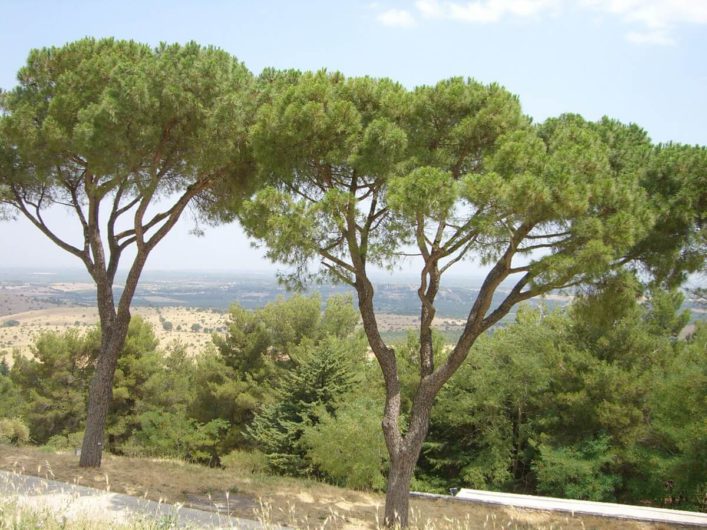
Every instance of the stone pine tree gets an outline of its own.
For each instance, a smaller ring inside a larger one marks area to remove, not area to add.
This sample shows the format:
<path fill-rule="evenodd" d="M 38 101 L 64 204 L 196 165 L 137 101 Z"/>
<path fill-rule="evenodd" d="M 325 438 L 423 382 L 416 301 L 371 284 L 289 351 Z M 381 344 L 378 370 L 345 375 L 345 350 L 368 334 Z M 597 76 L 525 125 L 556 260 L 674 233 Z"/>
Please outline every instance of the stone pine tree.
<path fill-rule="evenodd" d="M 409 91 L 387 79 L 349 78 L 325 72 L 289 75 L 289 82 L 281 84 L 259 110 L 251 139 L 262 170 L 276 184 L 263 188 L 240 212 L 249 233 L 266 245 L 270 259 L 292 266 L 294 283 L 322 273 L 355 289 L 365 332 L 383 375 L 386 391 L 382 425 L 390 460 L 385 511 L 385 524 L 407 526 L 410 481 L 428 429 L 430 412 L 435 396 L 465 360 L 476 339 L 505 316 L 514 305 L 547 292 L 592 281 L 614 268 L 629 266 L 635 257 L 630 253 L 646 236 L 657 218 L 641 182 L 655 149 L 641 129 L 606 120 L 594 124 L 570 114 L 535 125 L 523 115 L 517 99 L 501 87 L 457 78 Z M 400 361 L 381 335 L 375 309 L 370 266 L 394 268 L 403 257 L 418 267 L 420 311 L 418 365 L 419 377 L 408 416 L 402 419 Z M 443 279 L 452 268 L 468 272 L 479 269 L 469 258 L 479 260 L 488 270 L 475 299 L 469 299 L 469 311 L 462 334 L 448 352 L 434 347 L 432 324 Z"/>
<path fill-rule="evenodd" d="M 247 133 L 254 106 L 253 77 L 243 65 L 227 53 L 195 44 L 148 46 L 130 41 L 84 39 L 58 48 L 48 48 L 31 51 L 26 65 L 19 71 L 17 87 L 3 94 L 0 127 L 0 196 L 5 214 L 24 216 L 57 246 L 80 259 L 95 283 L 101 333 L 101 348 L 89 393 L 88 412 L 80 466 L 100 467 L 106 414 L 109 409 L 115 366 L 128 330 L 131 300 L 148 257 L 189 206 L 195 214 L 209 211 L 221 196 L 237 197 L 251 186 L 253 163 L 248 151 Z M 44 211 L 53 207 L 65 208 L 76 223 L 72 234 L 65 226 L 52 225 Z M 128 270 L 122 291 L 115 291 L 115 278 L 120 266 Z"/>

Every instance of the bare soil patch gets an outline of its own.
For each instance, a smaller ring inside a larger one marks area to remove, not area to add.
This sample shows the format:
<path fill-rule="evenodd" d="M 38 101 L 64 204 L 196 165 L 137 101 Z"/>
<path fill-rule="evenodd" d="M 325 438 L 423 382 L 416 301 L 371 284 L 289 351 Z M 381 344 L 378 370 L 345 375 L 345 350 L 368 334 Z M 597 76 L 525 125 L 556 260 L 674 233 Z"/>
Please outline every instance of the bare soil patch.
<path fill-rule="evenodd" d="M 40 309 L 61 307 L 61 304 L 55 300 L 25 293 L 22 289 L 9 287 L 0 287 L 0 321 L 6 320 L 8 316 L 17 313 Z"/>
<path fill-rule="evenodd" d="M 190 355 L 197 355 L 212 343 L 212 333 L 225 333 L 228 318 L 227 314 L 206 309 L 179 307 L 147 308 L 140 307 L 133 309 L 133 315 L 139 315 L 152 324 L 156 335 L 162 347 L 167 347 L 176 343 L 181 344 Z M 31 347 L 42 333 L 47 331 L 64 332 L 71 328 L 87 329 L 98 324 L 97 309 L 90 307 L 70 307 L 63 306 L 38 309 L 0 316 L 0 322 L 15 321 L 16 325 L 0 328 L 0 359 L 4 354 L 11 363 L 10 354 L 15 351 L 27 356 L 31 355 Z"/>
<path fill-rule="evenodd" d="M 411 315 L 403 315 L 387 313 L 382 313 L 377 315 L 380 331 L 404 331 L 410 329 L 418 329 L 419 325 L 419 317 Z M 440 329 L 447 329 L 460 328 L 465 325 L 465 320 L 451 317 L 438 316 L 433 319 L 433 327 Z"/>

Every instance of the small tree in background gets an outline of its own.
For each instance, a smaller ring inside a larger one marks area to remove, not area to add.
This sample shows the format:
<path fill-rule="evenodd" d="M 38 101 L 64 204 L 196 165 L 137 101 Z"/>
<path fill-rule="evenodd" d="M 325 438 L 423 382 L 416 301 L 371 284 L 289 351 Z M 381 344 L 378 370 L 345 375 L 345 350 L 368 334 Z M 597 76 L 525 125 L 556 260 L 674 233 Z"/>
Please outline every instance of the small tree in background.
<path fill-rule="evenodd" d="M 276 400 L 258 412 L 248 427 L 248 434 L 256 443 L 256 447 L 267 456 L 269 467 L 277 472 L 291 475 L 306 474 L 311 465 L 307 458 L 307 445 L 302 438 L 307 428 L 318 423 L 320 417 L 333 414 L 340 404 L 340 400 L 356 386 L 364 358 L 365 345 L 356 340 L 344 340 L 328 337 L 318 342 L 307 341 L 291 352 L 297 360 L 296 366 L 284 374 L 282 384 L 276 389 Z"/>
<path fill-rule="evenodd" d="M 44 444 L 54 435 L 66 435 L 82 431 L 85 423 L 86 399 L 89 381 L 94 371 L 94 366 L 100 339 L 96 330 L 88 333 L 82 333 L 76 329 L 71 329 L 63 333 L 47 332 L 39 336 L 32 348 L 31 359 L 16 353 L 10 375 L 21 400 L 19 412 L 25 420 L 36 443 Z"/>
<path fill-rule="evenodd" d="M 252 184 L 252 163 L 245 138 L 252 114 L 251 75 L 243 65 L 223 51 L 196 45 L 161 45 L 155 49 L 130 41 L 84 39 L 58 48 L 35 49 L 18 75 L 19 86 L 1 96 L 3 116 L 0 120 L 0 197 L 5 215 L 23 215 L 57 246 L 80 259 L 95 283 L 102 343 L 89 393 L 88 414 L 80 466 L 100 467 L 106 415 L 110 407 L 113 375 L 129 327 L 131 302 L 147 258 L 191 204 L 208 209 L 220 196 L 235 200 Z M 77 225 L 73 235 L 49 223 L 44 211 L 57 205 L 69 209 Z M 127 277 L 118 301 L 114 295 L 115 276 L 128 251 Z"/>
<path fill-rule="evenodd" d="M 311 279 L 313 264 L 320 266 L 314 272 L 351 286 L 356 291 L 365 333 L 385 379 L 385 401 L 382 424 L 390 460 L 384 523 L 407 525 L 410 482 L 428 429 L 430 413 L 436 394 L 463 363 L 476 339 L 500 320 L 518 303 L 554 290 L 593 282 L 610 270 L 621 268 L 649 255 L 658 242 L 677 248 L 695 240 L 695 226 L 703 213 L 695 214 L 697 201 L 681 204 L 685 222 L 675 227 L 675 237 L 667 241 L 651 228 L 668 210 L 656 207 L 665 200 L 652 187 L 651 167 L 665 178 L 694 182 L 705 175 L 705 149 L 666 147 L 676 158 L 693 164 L 672 164 L 661 158 L 642 130 L 606 119 L 594 124 L 571 114 L 535 126 L 522 114 L 517 99 L 500 87 L 456 78 L 409 92 L 394 82 L 318 72 L 274 78 L 271 98 L 261 106 L 253 133 L 254 150 L 264 172 L 275 184 L 259 192 L 240 214 L 249 234 L 266 244 L 269 258 L 295 267 L 287 279 L 296 284 Z M 420 309 L 418 371 L 407 422 L 401 422 L 405 399 L 397 355 L 381 336 L 375 311 L 370 266 L 394 267 L 404 255 L 418 262 Z M 434 347 L 432 323 L 436 313 L 435 302 L 446 273 L 471 257 L 489 266 L 476 298 L 469 301 L 469 312 L 460 338 L 447 354 Z M 665 272 L 665 264 L 652 260 L 650 266 Z M 678 272 L 698 265 L 688 260 Z"/>
<path fill-rule="evenodd" d="M 346 351 L 357 347 L 362 358 L 365 347 L 354 333 L 358 315 L 349 296 L 331 296 L 322 315 L 320 296 L 295 296 L 286 300 L 280 299 L 260 309 L 250 310 L 234 304 L 230 309 L 226 336 L 214 335 L 213 339 L 217 349 L 215 354 L 206 354 L 199 357 L 194 377 L 196 396 L 190 410 L 192 416 L 203 423 L 222 418 L 230 423 L 230 429 L 221 442 L 221 452 L 225 453 L 235 449 L 254 448 L 253 438 L 247 435 L 246 428 L 261 410 L 280 400 L 282 389 L 276 390 L 299 373 L 302 364 L 312 361 L 313 352 L 319 352 L 323 355 L 332 355 L 331 349 Z"/>

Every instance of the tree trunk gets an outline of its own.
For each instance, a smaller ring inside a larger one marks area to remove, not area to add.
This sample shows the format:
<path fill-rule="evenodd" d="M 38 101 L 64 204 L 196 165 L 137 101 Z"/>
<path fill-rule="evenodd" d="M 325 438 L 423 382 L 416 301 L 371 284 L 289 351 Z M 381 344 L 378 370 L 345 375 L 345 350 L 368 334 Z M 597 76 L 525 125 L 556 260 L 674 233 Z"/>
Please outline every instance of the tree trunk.
<path fill-rule="evenodd" d="M 115 323 L 110 330 L 102 330 L 103 340 L 96 367 L 89 389 L 86 426 L 81 451 L 79 467 L 100 467 L 102 458 L 105 425 L 107 416 L 112 400 L 112 387 L 118 358 L 125 341 L 130 318 L 129 314 L 125 322 Z"/>
<path fill-rule="evenodd" d="M 399 416 L 394 422 L 383 420 L 383 427 L 390 458 L 390 467 L 387 484 L 384 523 L 386 527 L 407 528 L 409 518 L 409 503 L 410 485 L 423 443 L 427 435 L 429 424 L 429 413 L 432 406 L 432 400 L 425 397 L 424 392 L 418 392 L 415 399 L 407 433 L 402 437 L 399 431 Z"/>
<path fill-rule="evenodd" d="M 410 485 L 421 447 L 421 441 L 417 450 L 401 451 L 396 457 L 391 459 L 386 494 L 384 521 L 385 527 L 396 527 L 405 528 L 408 526 L 409 512 L 409 503 Z"/>
<path fill-rule="evenodd" d="M 148 254 L 144 249 L 138 248 L 138 253 L 128 274 L 117 309 L 113 297 L 113 273 L 107 273 L 101 269 L 99 274 L 94 272 L 97 289 L 97 302 L 101 331 L 101 347 L 97 361 L 96 369 L 89 388 L 87 418 L 79 465 L 81 467 L 100 467 L 103 448 L 105 424 L 112 400 L 112 389 L 118 358 L 124 346 L 131 318 L 130 305 Z M 96 244 L 97 248 L 102 251 L 101 244 Z"/>

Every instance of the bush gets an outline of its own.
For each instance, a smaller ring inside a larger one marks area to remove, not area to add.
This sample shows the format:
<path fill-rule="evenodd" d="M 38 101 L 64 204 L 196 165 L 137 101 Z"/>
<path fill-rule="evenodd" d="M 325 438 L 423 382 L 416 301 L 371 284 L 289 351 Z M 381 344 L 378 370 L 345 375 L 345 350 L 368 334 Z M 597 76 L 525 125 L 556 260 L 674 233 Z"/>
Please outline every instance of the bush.
<path fill-rule="evenodd" d="M 0 421 L 0 443 L 7 443 L 18 446 L 29 442 L 29 429 L 21 419 L 17 418 L 2 418 Z"/>
<path fill-rule="evenodd" d="M 50 437 L 45 446 L 58 451 L 67 450 L 73 450 L 82 446 L 84 431 L 70 433 L 66 436 L 61 434 Z"/>
<path fill-rule="evenodd" d="M 29 428 L 34 442 L 44 444 L 54 435 L 73 433 L 81 429 L 86 414 L 86 397 L 91 376 L 93 372 L 93 362 L 100 346 L 100 337 L 96 332 L 82 333 L 76 329 L 70 329 L 64 333 L 50 332 L 42 333 L 36 340 L 32 349 L 32 357 L 15 356 L 10 376 L 20 399 L 20 412 Z"/>
<path fill-rule="evenodd" d="M 173 325 L 171 321 L 162 320 L 162 326 L 165 331 L 172 331 L 173 327 Z"/>
<path fill-rule="evenodd" d="M 538 482 L 537 490 L 540 494 L 564 498 L 597 501 L 614 501 L 614 490 L 618 482 L 619 477 L 610 472 L 611 463 L 614 457 L 610 449 L 608 437 L 602 437 L 595 440 L 585 441 L 576 446 L 554 448 L 543 443 L 539 444 L 540 459 L 533 463 Z"/>
<path fill-rule="evenodd" d="M 176 413 L 155 410 L 146 412 L 139 416 L 140 428 L 128 442 L 121 447 L 121 451 L 138 455 L 180 459 L 188 461 L 210 464 L 218 462 L 217 445 L 228 426 L 227 422 L 219 418 L 206 423 L 200 423 L 182 413 Z"/>
<path fill-rule="evenodd" d="M 307 456 L 312 463 L 338 485 L 355 489 L 374 489 L 381 490 L 385 488 L 385 473 L 387 466 L 387 453 L 378 415 L 381 405 L 374 400 L 359 397 L 358 399 L 345 400 L 345 404 L 336 411 L 336 416 L 323 412 L 318 424 L 305 428 L 303 439 L 307 448 Z"/>
<path fill-rule="evenodd" d="M 261 474 L 265 473 L 268 467 L 268 460 L 265 454 L 257 450 L 251 451 L 235 450 L 221 458 L 221 463 L 226 469 L 239 475 L 246 474 Z"/>
<path fill-rule="evenodd" d="M 10 320 L 5 320 L 0 326 L 1 327 L 15 327 L 20 325 L 19 321 L 12 319 L 8 319 Z"/>

